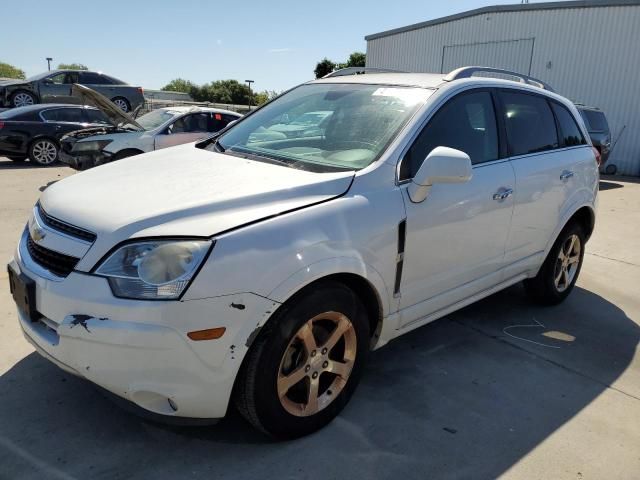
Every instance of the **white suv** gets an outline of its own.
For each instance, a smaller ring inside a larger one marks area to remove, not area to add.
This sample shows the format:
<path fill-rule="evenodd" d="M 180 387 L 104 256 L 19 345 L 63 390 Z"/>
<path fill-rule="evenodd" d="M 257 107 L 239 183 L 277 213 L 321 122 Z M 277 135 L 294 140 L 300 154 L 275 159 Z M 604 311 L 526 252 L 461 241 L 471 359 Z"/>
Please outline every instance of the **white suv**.
<path fill-rule="evenodd" d="M 479 68 L 464 68 L 448 75 L 381 73 L 326 78 L 296 87 L 208 140 L 154 152 L 77 174 L 46 189 L 33 212 L 9 268 L 10 282 L 25 337 L 49 360 L 152 413 L 181 418 L 212 419 L 224 417 L 231 400 L 252 424 L 279 439 L 305 435 L 329 423 L 350 400 L 365 365 L 368 352 L 413 329 L 522 280 L 535 299 L 551 305 L 566 299 L 578 277 L 587 241 L 594 227 L 598 174 L 596 159 L 580 116 L 571 103 L 528 77 L 519 82 L 482 77 Z M 315 111 L 332 112 L 326 124 L 294 138 L 264 135 L 286 115 L 290 119 Z"/>

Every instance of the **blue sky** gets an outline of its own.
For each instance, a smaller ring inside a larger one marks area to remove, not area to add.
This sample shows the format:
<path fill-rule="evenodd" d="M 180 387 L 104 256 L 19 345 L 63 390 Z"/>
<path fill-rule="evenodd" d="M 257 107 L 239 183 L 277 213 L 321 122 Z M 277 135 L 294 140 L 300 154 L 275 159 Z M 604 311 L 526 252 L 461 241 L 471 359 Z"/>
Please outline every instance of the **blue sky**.
<path fill-rule="evenodd" d="M 516 0 L 464 0 L 431 2 L 423 0 L 365 1 L 334 0 L 232 1 L 177 0 L 173 1 L 110 0 L 97 2 L 57 0 L 44 2 L 12 2 L 1 28 L 3 39 L 0 48 L 0 60 L 21 67 L 29 76 L 46 70 L 45 56 L 53 57 L 53 64 L 79 62 L 137 85 L 149 88 L 160 88 L 173 78 L 180 77 L 199 83 L 220 79 L 255 80 L 254 89 L 280 91 L 312 78 L 316 62 L 326 56 L 335 61 L 344 61 L 351 51 L 366 51 L 365 35 L 488 5 L 520 2 Z"/>

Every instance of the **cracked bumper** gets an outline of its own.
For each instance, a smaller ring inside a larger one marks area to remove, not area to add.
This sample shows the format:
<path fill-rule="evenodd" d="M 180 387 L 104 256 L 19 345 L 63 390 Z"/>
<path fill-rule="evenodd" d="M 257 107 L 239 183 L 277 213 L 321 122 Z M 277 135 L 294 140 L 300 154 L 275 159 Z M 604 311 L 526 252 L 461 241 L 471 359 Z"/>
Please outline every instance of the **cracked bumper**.
<path fill-rule="evenodd" d="M 112 154 L 108 152 L 102 151 L 88 152 L 81 155 L 71 155 L 60 149 L 59 154 L 59 161 L 66 164 L 76 170 L 84 170 L 106 163 L 110 162 L 112 158 Z"/>
<path fill-rule="evenodd" d="M 75 272 L 62 281 L 52 281 L 39 277 L 13 259 L 10 266 L 36 281 L 36 308 L 41 317 L 38 321 L 32 321 L 18 311 L 19 321 L 25 336 L 43 356 L 65 370 L 88 380 L 152 413 L 175 417 L 198 418 L 222 418 L 226 412 L 234 381 L 253 331 L 275 310 L 277 303 L 259 296 L 247 293 L 198 300 L 161 302 L 125 300 L 114 298 L 105 279 Z M 226 332 L 217 340 L 191 341 L 186 332 L 224 326 Z M 245 309 L 232 308 L 231 304 L 245 304 Z"/>

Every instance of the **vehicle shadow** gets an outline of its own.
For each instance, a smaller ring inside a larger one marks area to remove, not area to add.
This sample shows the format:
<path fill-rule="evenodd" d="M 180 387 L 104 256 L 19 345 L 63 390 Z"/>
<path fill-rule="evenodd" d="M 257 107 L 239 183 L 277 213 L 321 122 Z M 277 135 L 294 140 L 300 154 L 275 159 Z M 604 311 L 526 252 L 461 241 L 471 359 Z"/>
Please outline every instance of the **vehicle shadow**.
<path fill-rule="evenodd" d="M 599 190 L 602 191 L 614 189 L 624 188 L 624 185 L 623 185 L 619 183 L 612 182 L 600 180 L 599 185 Z"/>
<path fill-rule="evenodd" d="M 272 478 L 494 478 L 502 474 L 592 402 L 626 370 L 632 360 L 640 337 L 640 329 L 622 310 L 596 294 L 578 287 L 564 304 L 553 308 L 533 307 L 520 286 L 513 287 L 391 342 L 387 347 L 373 353 L 361 384 L 348 407 L 328 428 L 308 437 L 284 443 L 273 442 L 247 425 L 235 412 L 217 426 L 181 428 L 164 426 L 144 421 L 119 409 L 84 381 L 66 374 L 35 354 L 29 355 L 0 377 L 3 404 L 0 413 L 0 464 L 8 478 L 179 478 L 183 477 L 252 478 L 265 475 Z M 619 386 L 640 392 L 640 385 Z M 535 321 L 541 328 L 525 328 Z"/>
<path fill-rule="evenodd" d="M 59 167 L 65 165 L 62 163 L 56 162 L 48 166 L 42 166 L 28 160 L 22 161 L 13 161 L 7 158 L 0 157 L 0 170 L 11 170 L 34 169 L 45 169 L 51 167 Z"/>

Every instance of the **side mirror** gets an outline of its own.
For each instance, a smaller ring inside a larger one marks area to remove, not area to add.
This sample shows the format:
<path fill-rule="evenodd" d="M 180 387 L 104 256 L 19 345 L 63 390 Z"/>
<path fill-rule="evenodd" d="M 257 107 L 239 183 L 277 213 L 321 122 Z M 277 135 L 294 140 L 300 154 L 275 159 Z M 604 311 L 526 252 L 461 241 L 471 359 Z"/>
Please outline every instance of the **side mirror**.
<path fill-rule="evenodd" d="M 428 155 L 417 172 L 408 188 L 408 193 L 412 202 L 417 203 L 424 201 L 432 185 L 439 183 L 463 183 L 469 181 L 472 176 L 472 167 L 470 157 L 462 151 L 446 147 L 439 146 L 433 149 Z"/>

